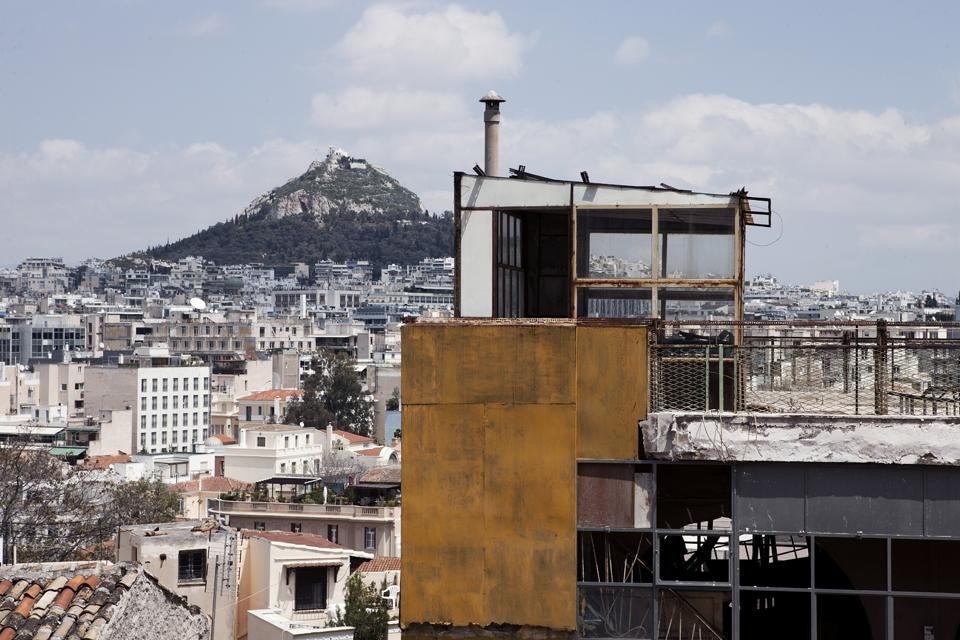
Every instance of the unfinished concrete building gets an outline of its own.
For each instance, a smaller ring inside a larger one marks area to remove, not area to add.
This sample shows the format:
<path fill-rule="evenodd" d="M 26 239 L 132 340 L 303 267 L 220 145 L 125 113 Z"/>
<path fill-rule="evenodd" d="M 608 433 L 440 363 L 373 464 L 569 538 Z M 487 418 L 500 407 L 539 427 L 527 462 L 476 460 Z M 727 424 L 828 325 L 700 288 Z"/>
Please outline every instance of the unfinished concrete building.
<path fill-rule="evenodd" d="M 761 638 L 960 638 L 960 346 L 946 326 L 873 323 L 750 323 L 741 321 L 745 233 L 769 216 L 770 202 L 744 193 L 704 194 L 674 189 L 549 180 L 517 169 L 511 178 L 457 173 L 454 179 L 457 317 L 404 326 L 404 536 L 402 627 L 413 638 L 525 635 L 542 638 L 756 639 Z"/>

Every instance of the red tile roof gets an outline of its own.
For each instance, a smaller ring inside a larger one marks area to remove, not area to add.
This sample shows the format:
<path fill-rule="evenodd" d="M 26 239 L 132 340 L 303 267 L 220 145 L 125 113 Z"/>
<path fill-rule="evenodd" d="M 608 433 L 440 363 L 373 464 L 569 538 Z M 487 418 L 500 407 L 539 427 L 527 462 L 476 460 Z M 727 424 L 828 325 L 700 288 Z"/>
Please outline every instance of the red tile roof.
<path fill-rule="evenodd" d="M 228 492 L 249 489 L 251 485 L 233 478 L 222 476 L 209 476 L 207 477 L 202 477 L 196 480 L 187 481 L 175 484 L 172 489 L 179 493 L 187 493 L 199 491 L 212 492 Z"/>
<path fill-rule="evenodd" d="M 357 571 L 365 573 L 393 571 L 401 571 L 401 559 L 398 557 L 382 557 L 378 556 L 365 562 L 358 567 Z"/>
<path fill-rule="evenodd" d="M 372 438 L 367 437 L 341 430 L 333 430 L 334 434 L 344 438 L 349 442 L 353 444 L 369 443 L 374 442 Z"/>
<path fill-rule="evenodd" d="M 264 539 L 276 542 L 327 549 L 345 549 L 345 547 L 327 540 L 325 537 L 315 534 L 305 533 L 297 533 L 281 531 L 263 531 L 246 529 L 242 529 L 241 532 L 244 537 L 252 537 Z"/>
<path fill-rule="evenodd" d="M 212 438 L 213 437 L 219 440 L 223 445 L 230 445 L 238 443 L 232 436 L 225 434 L 213 434 Z"/>
<path fill-rule="evenodd" d="M 0 580 L 0 640 L 64 638 L 99 638 L 101 629 L 110 621 L 121 601 L 140 574 L 137 568 L 115 566 L 102 575 L 90 574 L 62 575 L 55 577 L 42 573 L 14 575 Z M 9 569 L 16 571 L 16 566 Z"/>
<path fill-rule="evenodd" d="M 271 401 L 277 399 L 286 400 L 296 396 L 302 395 L 302 390 L 296 389 L 269 389 L 271 390 L 260 391 L 238 398 L 237 401 L 248 401 L 252 402 L 263 401 Z"/>
<path fill-rule="evenodd" d="M 357 454 L 367 456 L 374 457 L 379 456 L 384 447 L 374 447 L 376 448 L 365 449 L 356 451 Z"/>

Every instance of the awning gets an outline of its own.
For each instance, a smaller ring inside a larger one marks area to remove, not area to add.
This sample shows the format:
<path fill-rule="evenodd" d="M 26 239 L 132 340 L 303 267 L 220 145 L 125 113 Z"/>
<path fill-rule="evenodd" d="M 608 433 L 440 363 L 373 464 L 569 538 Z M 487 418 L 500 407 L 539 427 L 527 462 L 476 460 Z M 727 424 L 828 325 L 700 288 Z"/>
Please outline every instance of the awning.
<path fill-rule="evenodd" d="M 61 457 L 78 457 L 84 455 L 87 450 L 85 447 L 74 447 L 61 446 L 57 447 L 51 447 L 49 450 L 50 455 Z"/>

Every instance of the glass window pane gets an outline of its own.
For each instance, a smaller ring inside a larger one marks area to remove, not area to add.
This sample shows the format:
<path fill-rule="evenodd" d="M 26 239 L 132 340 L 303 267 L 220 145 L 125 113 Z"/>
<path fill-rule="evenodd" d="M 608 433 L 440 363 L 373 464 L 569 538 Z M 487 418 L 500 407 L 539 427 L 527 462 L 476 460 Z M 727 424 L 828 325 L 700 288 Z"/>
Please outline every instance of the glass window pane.
<path fill-rule="evenodd" d="M 662 277 L 673 278 L 705 278 L 718 279 L 734 277 L 734 211 L 731 207 L 722 209 L 659 210 L 659 228 L 661 248 Z"/>
<path fill-rule="evenodd" d="M 653 622 L 652 591 L 648 588 L 619 588 L 580 586 L 578 590 L 577 625 L 577 638 L 594 638 L 598 639 L 615 638 L 628 638 L 647 639 L 652 638 Z"/>
<path fill-rule="evenodd" d="M 880 590 L 886 589 L 886 543 L 885 539 L 859 538 L 831 538 L 817 537 L 815 541 L 815 576 L 817 588 L 832 589 Z"/>
<path fill-rule="evenodd" d="M 927 540 L 893 539 L 891 542 L 893 590 L 899 591 L 960 593 L 960 541 L 952 540 Z"/>
<path fill-rule="evenodd" d="M 651 318 L 651 289 L 615 288 L 577 288 L 578 300 L 577 305 L 579 317 L 606 318 L 616 317 L 623 318 Z"/>
<path fill-rule="evenodd" d="M 652 216 L 651 211 L 577 211 L 577 277 L 602 278 L 648 278 L 652 277 L 651 258 Z"/>
<path fill-rule="evenodd" d="M 661 317 L 666 320 L 702 321 L 721 320 L 732 320 L 735 314 L 734 297 L 734 290 L 730 288 L 675 288 L 660 289 L 659 296 L 661 311 Z"/>

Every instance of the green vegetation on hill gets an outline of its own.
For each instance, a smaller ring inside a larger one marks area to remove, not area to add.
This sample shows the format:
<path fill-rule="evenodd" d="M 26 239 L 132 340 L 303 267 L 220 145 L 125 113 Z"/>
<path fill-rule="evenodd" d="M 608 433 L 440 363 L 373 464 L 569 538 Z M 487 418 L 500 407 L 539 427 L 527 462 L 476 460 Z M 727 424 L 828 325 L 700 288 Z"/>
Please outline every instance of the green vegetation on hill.
<path fill-rule="evenodd" d="M 287 216 L 279 219 L 268 215 L 238 216 L 233 220 L 219 223 L 181 240 L 149 249 L 143 256 L 173 261 L 188 256 L 201 256 L 218 264 L 264 263 L 277 264 L 296 262 L 312 263 L 324 259 L 337 261 L 354 260 L 369 260 L 376 269 L 391 263 L 414 264 L 427 257 L 449 256 L 453 254 L 453 215 L 447 212 L 440 216 L 414 212 L 396 213 L 330 212 L 320 220 L 308 213 Z"/>

